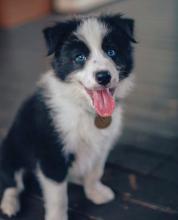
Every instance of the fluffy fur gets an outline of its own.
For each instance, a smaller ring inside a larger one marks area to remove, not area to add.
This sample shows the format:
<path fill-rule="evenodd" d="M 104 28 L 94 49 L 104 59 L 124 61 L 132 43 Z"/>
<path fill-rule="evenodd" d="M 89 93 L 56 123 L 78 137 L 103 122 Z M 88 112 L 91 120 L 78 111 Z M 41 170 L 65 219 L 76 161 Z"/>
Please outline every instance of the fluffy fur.
<path fill-rule="evenodd" d="M 105 162 L 112 147 L 121 132 L 122 107 L 120 101 L 127 93 L 131 87 L 134 75 L 130 74 L 133 67 L 133 47 L 132 45 L 135 41 L 133 35 L 134 24 L 133 20 L 124 18 L 119 15 L 112 16 L 90 17 L 57 23 L 54 27 L 50 27 L 44 30 L 44 35 L 46 40 L 48 51 L 48 55 L 52 55 L 52 65 L 53 69 L 43 75 L 34 94 L 26 100 L 20 109 L 14 122 L 3 142 L 1 150 L 0 167 L 0 178 L 1 182 L 4 187 L 4 191 L 0 206 L 3 213 L 11 217 L 20 210 L 19 195 L 23 188 L 23 173 L 32 170 L 37 177 L 41 186 L 44 197 L 46 213 L 46 220 L 67 220 L 67 182 L 69 178 L 79 181 L 83 185 L 87 197 L 95 203 L 100 204 L 108 202 L 114 199 L 114 194 L 111 189 L 101 183 L 100 180 L 103 174 Z M 94 125 L 94 121 L 96 113 L 90 96 L 88 91 L 98 90 L 101 89 L 106 89 L 112 93 L 114 99 L 119 100 L 116 104 L 112 117 L 112 122 L 110 126 L 104 129 L 99 129 Z M 107 83 L 103 84 L 96 79 L 96 74 L 106 70 L 109 75 L 109 79 Z"/>

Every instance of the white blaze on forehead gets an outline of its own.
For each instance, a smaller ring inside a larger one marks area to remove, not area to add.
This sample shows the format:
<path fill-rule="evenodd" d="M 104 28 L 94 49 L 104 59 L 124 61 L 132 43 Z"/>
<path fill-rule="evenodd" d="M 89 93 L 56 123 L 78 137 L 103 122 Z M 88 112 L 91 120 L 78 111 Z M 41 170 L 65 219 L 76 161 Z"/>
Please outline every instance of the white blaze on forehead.
<path fill-rule="evenodd" d="M 90 50 L 90 54 L 89 58 L 88 58 L 84 68 L 79 71 L 75 75 L 77 78 L 86 88 L 91 89 L 97 88 L 98 86 L 95 75 L 98 71 L 100 71 L 104 70 L 109 71 L 112 77 L 112 87 L 115 87 L 116 82 L 118 82 L 118 72 L 116 66 L 112 60 L 106 55 L 102 48 L 102 43 L 104 38 L 108 33 L 110 31 L 108 27 L 106 25 L 96 18 L 90 18 L 83 20 L 83 21 L 78 28 L 75 33 L 75 34 L 79 39 L 85 43 Z"/>
<path fill-rule="evenodd" d="M 101 47 L 104 36 L 108 33 L 108 29 L 105 24 L 101 22 L 95 18 L 87 18 L 89 19 L 85 19 L 78 28 L 76 32 L 77 37 L 86 43 L 91 50 L 97 49 Z"/>

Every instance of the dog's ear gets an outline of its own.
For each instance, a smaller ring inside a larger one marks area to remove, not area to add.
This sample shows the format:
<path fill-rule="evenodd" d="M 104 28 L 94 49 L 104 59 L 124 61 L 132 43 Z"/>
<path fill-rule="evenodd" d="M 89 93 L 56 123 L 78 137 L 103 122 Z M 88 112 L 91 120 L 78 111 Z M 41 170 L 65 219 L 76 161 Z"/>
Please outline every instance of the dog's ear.
<path fill-rule="evenodd" d="M 136 43 L 136 41 L 134 37 L 134 20 L 130 18 L 125 18 L 121 15 L 120 14 L 116 15 L 111 15 L 105 16 L 101 19 L 103 20 L 111 26 L 111 27 L 115 28 L 116 32 L 118 30 L 122 30 L 131 41 L 131 42 Z"/>
<path fill-rule="evenodd" d="M 50 54 L 54 53 L 56 46 L 57 46 L 60 34 L 60 32 L 57 26 L 53 26 L 55 27 L 49 27 L 44 29 L 43 32 L 47 47 L 48 51 L 48 55 L 52 55 Z"/>
<path fill-rule="evenodd" d="M 134 20 L 129 18 L 122 18 L 120 22 L 120 26 L 127 35 L 129 38 L 133 43 L 137 43 L 134 37 Z"/>
<path fill-rule="evenodd" d="M 53 27 L 49 27 L 43 30 L 44 38 L 45 38 L 48 51 L 48 55 L 50 55 L 54 53 L 57 48 L 59 49 L 60 47 L 70 34 L 72 32 L 73 32 L 79 23 L 79 21 L 65 21 L 67 22 L 62 22 L 58 23 L 54 26 Z"/>

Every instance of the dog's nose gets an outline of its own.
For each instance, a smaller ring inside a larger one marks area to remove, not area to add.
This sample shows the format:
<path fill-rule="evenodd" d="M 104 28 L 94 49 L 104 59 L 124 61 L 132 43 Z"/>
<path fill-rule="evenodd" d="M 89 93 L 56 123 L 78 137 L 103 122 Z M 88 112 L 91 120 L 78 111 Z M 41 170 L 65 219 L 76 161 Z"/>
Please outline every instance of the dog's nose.
<path fill-rule="evenodd" d="M 100 71 L 96 73 L 96 80 L 98 83 L 99 84 L 105 86 L 111 81 L 111 74 L 107 71 Z"/>

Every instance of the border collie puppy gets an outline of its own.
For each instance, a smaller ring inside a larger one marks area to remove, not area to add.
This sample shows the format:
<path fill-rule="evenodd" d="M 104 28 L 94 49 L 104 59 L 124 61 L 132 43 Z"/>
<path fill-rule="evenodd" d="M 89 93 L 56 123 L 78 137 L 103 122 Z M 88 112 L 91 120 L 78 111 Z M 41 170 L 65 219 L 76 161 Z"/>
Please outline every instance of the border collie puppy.
<path fill-rule="evenodd" d="M 20 210 L 19 195 L 24 188 L 23 181 L 24 172 L 31 171 L 36 175 L 42 190 L 45 206 L 45 220 L 67 220 L 67 205 L 68 201 L 67 192 L 67 182 L 70 177 L 84 185 L 85 196 L 96 204 L 100 204 L 108 202 L 114 199 L 114 194 L 112 190 L 101 183 L 105 163 L 108 155 L 114 143 L 117 139 L 121 132 L 122 104 L 120 101 L 128 92 L 132 84 L 133 74 L 130 74 L 133 67 L 133 44 L 135 41 L 133 36 L 134 22 L 132 19 L 125 18 L 119 15 L 102 16 L 79 18 L 68 20 L 64 22 L 59 22 L 55 26 L 44 29 L 44 36 L 46 40 L 48 51 L 48 55 L 52 55 L 52 70 L 43 75 L 34 94 L 26 100 L 20 109 L 12 126 L 4 140 L 1 147 L 0 170 L 0 180 L 4 189 L 0 205 L 0 208 L 3 213 L 10 217 L 14 215 Z"/>

